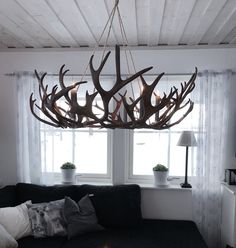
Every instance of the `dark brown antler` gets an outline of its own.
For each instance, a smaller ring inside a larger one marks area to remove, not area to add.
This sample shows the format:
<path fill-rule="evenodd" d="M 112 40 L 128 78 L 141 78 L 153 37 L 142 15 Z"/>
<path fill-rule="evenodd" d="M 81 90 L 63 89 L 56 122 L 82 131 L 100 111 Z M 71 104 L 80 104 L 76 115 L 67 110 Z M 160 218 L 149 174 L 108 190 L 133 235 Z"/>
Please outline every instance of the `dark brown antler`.
<path fill-rule="evenodd" d="M 192 111 L 194 103 L 191 100 L 185 101 L 186 97 L 194 89 L 197 72 L 197 68 L 188 82 L 182 83 L 180 93 L 176 87 L 172 87 L 168 95 L 164 94 L 162 100 L 154 91 L 155 87 L 161 79 L 164 73 L 159 75 L 152 84 L 148 85 L 144 79 L 143 74 L 153 68 L 151 67 L 146 68 L 125 79 L 121 79 L 120 62 L 120 47 L 116 46 L 115 54 L 116 68 L 116 81 L 113 87 L 107 91 L 102 86 L 99 77 L 104 66 L 109 57 L 110 52 L 108 52 L 96 71 L 93 65 L 93 56 L 91 56 L 89 64 L 93 83 L 95 89 L 94 93 L 89 94 L 87 90 L 85 97 L 85 105 L 81 106 L 77 100 L 77 93 L 80 84 L 87 82 L 78 82 L 70 86 L 65 86 L 64 81 L 64 77 L 69 70 L 64 70 L 64 64 L 59 71 L 59 84 L 61 89 L 58 92 L 58 86 L 54 86 L 50 92 L 48 92 L 48 85 L 44 86 L 43 81 L 46 75 L 46 72 L 40 77 L 36 70 L 35 72 L 39 85 L 39 93 L 41 101 L 41 107 L 37 106 L 32 93 L 30 99 L 30 107 L 33 114 L 37 119 L 44 123 L 55 127 L 70 128 L 93 127 L 118 128 L 125 128 L 130 129 L 139 128 L 166 129 L 179 123 Z M 124 89 L 126 85 L 130 83 L 137 78 L 141 79 L 143 89 L 140 95 L 135 99 L 126 97 L 127 91 L 123 95 L 119 92 Z M 175 113 L 184 108 L 188 108 L 183 116 L 171 124 L 171 119 Z M 47 120 L 36 114 L 34 107 L 35 105 L 47 118 Z M 60 102 L 64 97 L 69 109 L 65 109 L 60 106 Z M 101 99 L 104 106 L 100 107 L 95 99 L 98 95 Z M 110 111 L 112 99 L 115 99 L 115 107 Z M 156 104 L 152 105 L 152 95 L 156 96 Z M 95 109 L 99 110 L 103 114 L 95 115 Z M 155 115 L 155 121 L 150 121 Z"/>

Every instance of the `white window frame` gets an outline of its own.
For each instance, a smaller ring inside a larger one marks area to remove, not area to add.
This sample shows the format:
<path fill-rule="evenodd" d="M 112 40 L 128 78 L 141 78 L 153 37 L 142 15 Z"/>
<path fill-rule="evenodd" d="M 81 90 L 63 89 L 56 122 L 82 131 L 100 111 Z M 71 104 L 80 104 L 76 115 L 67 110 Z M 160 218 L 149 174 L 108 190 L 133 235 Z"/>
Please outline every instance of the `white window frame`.
<path fill-rule="evenodd" d="M 89 173 L 76 173 L 76 183 L 106 183 L 111 184 L 113 180 L 112 181 L 113 173 L 113 142 L 114 130 L 110 129 L 107 129 L 107 172 L 106 174 L 94 173 L 95 174 Z M 61 183 L 62 179 L 61 173 L 59 172 L 44 172 L 44 174 L 54 178 L 55 183 Z M 72 132 L 72 133 L 77 132 L 83 132 L 83 127 L 82 129 L 59 130 L 61 131 Z M 102 76 L 101 79 L 112 80 L 110 81 L 114 82 L 115 78 L 114 76 Z M 44 130 L 43 126 L 44 124 L 41 123 L 40 129 L 40 133 Z M 84 80 L 91 80 L 90 78 L 84 77 Z M 73 76 L 69 76 L 67 77 L 71 77 L 71 80 L 74 81 Z M 55 132 L 58 132 L 57 128 L 56 130 L 55 128 Z M 81 100 L 81 97 L 77 98 Z M 41 165 L 45 164 L 45 162 Z M 42 145 L 41 148 L 42 150 Z"/>
<path fill-rule="evenodd" d="M 152 175 L 133 175 L 133 130 L 125 129 L 116 130 L 108 129 L 107 138 L 107 173 L 103 174 L 77 173 L 76 176 L 76 183 L 97 183 L 119 184 L 126 183 L 149 184 L 153 184 L 154 179 Z M 179 176 L 170 181 L 170 183 L 175 185 L 178 184 L 184 180 L 184 176 Z M 54 177 L 57 182 L 61 183 L 61 173 L 54 173 Z M 106 79 L 108 78 L 113 81 L 116 79 L 112 76 L 107 76 Z M 188 179 L 191 181 L 191 177 L 189 175 Z M 120 137 L 117 139 L 117 135 Z M 169 160 L 170 153 L 168 157 Z M 170 146 L 167 148 L 170 149 Z"/>
<path fill-rule="evenodd" d="M 126 130 L 125 139 L 126 148 L 125 157 L 125 183 L 130 183 L 149 184 L 153 184 L 154 180 L 154 179 L 153 175 L 134 175 L 133 172 L 133 133 L 134 135 L 133 130 Z M 184 176 L 179 176 L 169 175 L 169 180 L 170 184 L 174 184 L 172 185 L 178 184 L 184 180 Z M 170 150 L 170 146 L 168 146 L 168 168 L 169 166 Z M 169 143 L 170 141 L 170 134 L 171 130 L 167 131 L 169 134 Z M 188 176 L 188 178 L 191 182 L 191 176 Z M 177 133 L 179 131 L 172 131 Z"/>
<path fill-rule="evenodd" d="M 107 129 L 107 172 L 106 174 L 94 173 L 95 174 L 89 173 L 76 173 L 76 183 L 85 182 L 100 182 L 111 183 L 112 181 L 112 169 L 113 151 L 112 147 L 113 139 L 113 130 L 111 130 Z M 45 172 L 45 174 L 50 175 L 48 176 L 53 175 L 54 179 L 56 183 L 60 183 L 62 179 L 61 174 L 60 172 Z M 87 131 L 71 129 L 72 130 L 60 130 L 60 132 L 73 132 L 71 133 L 80 132 L 90 132 L 88 131 Z M 42 128 L 41 127 L 40 132 L 44 132 L 46 133 L 47 131 Z M 53 132 L 58 132 L 58 130 L 52 130 L 48 132 Z M 98 132 L 100 131 L 96 131 L 94 132 Z M 42 163 L 45 164 L 45 163 L 46 162 Z"/>

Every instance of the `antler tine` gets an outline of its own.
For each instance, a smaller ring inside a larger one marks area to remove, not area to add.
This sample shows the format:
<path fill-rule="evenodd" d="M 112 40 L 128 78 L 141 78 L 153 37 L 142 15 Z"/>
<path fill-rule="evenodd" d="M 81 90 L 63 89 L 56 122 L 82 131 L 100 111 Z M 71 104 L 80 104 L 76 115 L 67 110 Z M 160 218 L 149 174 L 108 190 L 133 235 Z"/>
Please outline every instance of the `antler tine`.
<path fill-rule="evenodd" d="M 61 89 L 65 89 L 66 87 L 64 83 L 64 77 L 69 70 L 68 69 L 64 71 L 63 70 L 65 66 L 65 64 L 63 64 L 60 69 L 59 72 L 59 82 Z M 65 97 L 68 102 L 70 102 L 70 98 L 69 98 L 68 94 L 65 94 Z"/>
<path fill-rule="evenodd" d="M 56 123 L 55 121 L 52 123 L 39 117 L 34 111 L 34 107 L 36 100 L 35 98 L 33 101 L 33 92 L 30 97 L 30 106 L 31 112 L 35 118 L 44 123 L 51 126 L 56 127 L 60 127 L 60 125 L 58 124 L 54 124 Z"/>

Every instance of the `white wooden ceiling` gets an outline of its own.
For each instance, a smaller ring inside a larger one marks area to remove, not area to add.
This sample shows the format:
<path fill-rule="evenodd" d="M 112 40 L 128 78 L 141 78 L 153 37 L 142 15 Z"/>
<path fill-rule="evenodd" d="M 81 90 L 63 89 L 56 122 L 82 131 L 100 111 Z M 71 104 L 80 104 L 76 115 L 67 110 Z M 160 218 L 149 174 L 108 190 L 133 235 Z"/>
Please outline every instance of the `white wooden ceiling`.
<path fill-rule="evenodd" d="M 127 36 L 130 46 L 182 46 L 209 45 L 236 44 L 236 0 L 119 0 L 119 7 Z M 108 18 L 108 16 L 114 4 L 114 0 L 0 0 L 0 49 L 23 48 L 51 48 L 70 47 L 74 48 L 81 47 L 95 47 Z M 122 38 L 117 17 L 114 20 L 108 44 L 113 46 L 115 44 L 122 44 Z M 100 41 L 101 46 L 105 42 L 105 38 Z"/>

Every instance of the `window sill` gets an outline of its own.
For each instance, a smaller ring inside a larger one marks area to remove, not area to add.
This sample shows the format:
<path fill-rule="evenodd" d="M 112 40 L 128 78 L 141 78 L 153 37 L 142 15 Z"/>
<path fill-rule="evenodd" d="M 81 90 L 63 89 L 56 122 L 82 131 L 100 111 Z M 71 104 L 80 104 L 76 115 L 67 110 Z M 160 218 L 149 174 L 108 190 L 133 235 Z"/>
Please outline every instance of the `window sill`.
<path fill-rule="evenodd" d="M 143 189 L 158 190 L 171 190 L 186 191 L 192 191 L 192 188 L 183 188 L 179 185 L 175 184 L 177 185 L 172 184 L 165 186 L 156 186 L 153 184 L 140 184 L 136 183 Z"/>
<path fill-rule="evenodd" d="M 153 184 L 149 183 L 142 183 L 133 182 L 129 183 L 125 183 L 125 185 L 134 184 L 135 184 L 139 185 L 141 189 L 159 190 L 170 190 L 187 191 L 192 191 L 192 188 L 183 188 L 178 184 L 171 184 L 164 186 L 157 186 Z M 110 182 L 105 182 L 99 181 L 101 182 L 87 181 L 81 181 L 73 184 L 71 185 L 81 185 L 85 184 L 101 186 L 113 186 L 116 185 Z M 70 184 L 57 183 L 60 185 L 68 185 Z"/>

